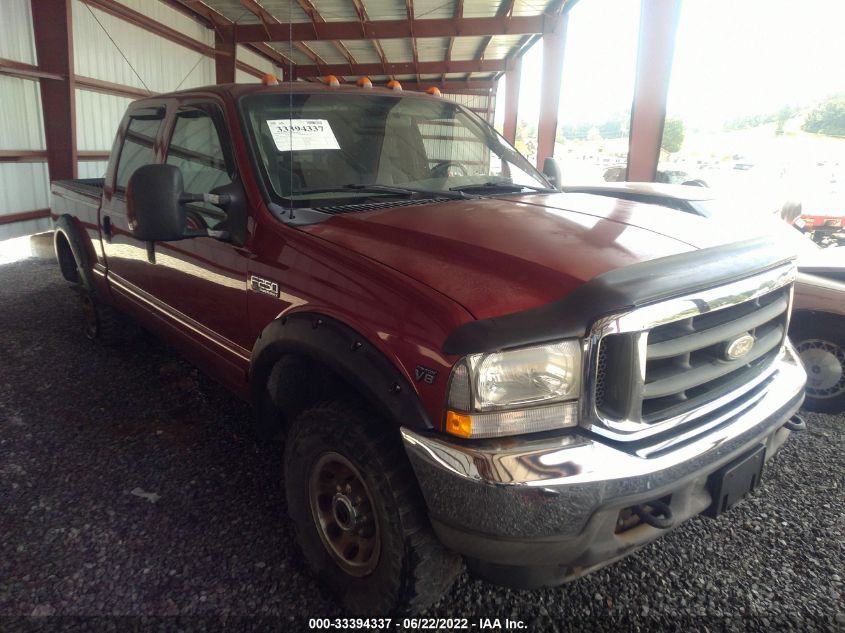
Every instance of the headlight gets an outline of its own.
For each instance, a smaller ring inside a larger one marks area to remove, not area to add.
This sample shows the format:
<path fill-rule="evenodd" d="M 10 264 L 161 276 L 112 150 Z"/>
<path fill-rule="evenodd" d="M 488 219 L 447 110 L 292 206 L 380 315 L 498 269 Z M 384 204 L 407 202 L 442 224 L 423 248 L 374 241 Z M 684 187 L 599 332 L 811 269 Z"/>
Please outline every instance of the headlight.
<path fill-rule="evenodd" d="M 455 366 L 450 383 L 446 427 L 449 432 L 462 437 L 490 437 L 534 432 L 577 425 L 577 401 L 581 386 L 581 343 L 576 340 L 566 340 L 558 343 L 490 354 L 479 354 L 468 356 Z"/>

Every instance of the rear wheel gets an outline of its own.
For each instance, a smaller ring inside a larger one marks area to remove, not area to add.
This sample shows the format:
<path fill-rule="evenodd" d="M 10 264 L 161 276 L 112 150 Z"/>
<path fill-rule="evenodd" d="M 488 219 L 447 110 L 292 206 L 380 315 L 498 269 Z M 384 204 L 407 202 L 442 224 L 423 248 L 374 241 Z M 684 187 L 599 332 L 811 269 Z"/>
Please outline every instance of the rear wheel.
<path fill-rule="evenodd" d="M 806 390 L 805 409 L 821 412 L 838 412 L 845 411 L 845 320 L 824 315 L 809 319 L 804 319 L 791 328 L 790 336 L 793 341 L 808 375 Z"/>
<path fill-rule="evenodd" d="M 461 568 L 460 556 L 444 549 L 432 532 L 416 482 L 396 433 L 363 409 L 339 403 L 324 403 L 305 410 L 295 421 L 288 436 L 285 453 L 285 483 L 288 508 L 304 558 L 314 573 L 350 612 L 362 614 L 393 614 L 417 611 L 436 601 L 449 587 Z"/>
<path fill-rule="evenodd" d="M 125 317 L 110 305 L 100 300 L 93 291 L 88 290 L 80 285 L 78 289 L 81 299 L 83 318 L 83 326 L 85 334 L 88 339 L 104 346 L 115 346 L 126 342 L 136 330 L 134 324 L 128 323 Z"/>

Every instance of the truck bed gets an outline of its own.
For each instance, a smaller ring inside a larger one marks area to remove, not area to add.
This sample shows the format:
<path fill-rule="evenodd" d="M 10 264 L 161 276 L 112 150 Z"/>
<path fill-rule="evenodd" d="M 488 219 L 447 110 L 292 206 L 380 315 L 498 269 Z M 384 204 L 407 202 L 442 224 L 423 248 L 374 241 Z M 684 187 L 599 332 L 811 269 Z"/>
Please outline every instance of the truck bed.
<path fill-rule="evenodd" d="M 79 193 L 84 195 L 98 198 L 102 195 L 102 191 L 104 187 L 104 178 L 93 178 L 89 179 L 82 179 L 60 180 L 53 181 L 53 187 L 59 187 L 72 192 Z"/>

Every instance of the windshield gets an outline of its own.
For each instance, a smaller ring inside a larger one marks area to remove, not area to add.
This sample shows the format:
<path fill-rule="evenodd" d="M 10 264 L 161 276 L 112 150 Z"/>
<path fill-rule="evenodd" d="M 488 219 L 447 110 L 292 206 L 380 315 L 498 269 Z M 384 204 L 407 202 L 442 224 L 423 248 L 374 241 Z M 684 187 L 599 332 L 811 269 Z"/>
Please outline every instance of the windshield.
<path fill-rule="evenodd" d="M 338 198 L 391 197 L 403 190 L 410 194 L 451 197 L 465 188 L 473 194 L 493 195 L 526 191 L 545 190 L 550 186 L 539 172 L 492 128 L 460 106 L 450 101 L 374 94 L 325 93 L 311 94 L 264 94 L 245 97 L 242 105 L 251 140 L 269 195 L 282 205 L 314 206 L 337 204 Z"/>

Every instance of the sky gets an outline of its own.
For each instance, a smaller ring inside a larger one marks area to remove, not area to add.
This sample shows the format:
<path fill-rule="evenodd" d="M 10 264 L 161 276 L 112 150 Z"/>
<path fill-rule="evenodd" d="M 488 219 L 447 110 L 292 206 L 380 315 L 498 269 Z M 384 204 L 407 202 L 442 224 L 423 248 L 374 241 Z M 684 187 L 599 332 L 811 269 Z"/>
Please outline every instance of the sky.
<path fill-rule="evenodd" d="M 772 112 L 787 104 L 809 104 L 835 92 L 845 93 L 845 0 L 683 0 L 678 28 L 675 56 L 667 106 L 668 115 L 681 118 L 689 125 L 706 129 L 720 128 L 724 121 L 743 115 Z M 619 113 L 629 116 L 634 84 L 640 7 L 640 0 L 580 0 L 570 12 L 564 57 L 559 123 L 601 122 Z M 525 54 L 520 95 L 519 118 L 536 126 L 542 77 L 542 46 L 540 42 Z M 503 116 L 504 97 L 499 99 L 498 115 Z"/>

